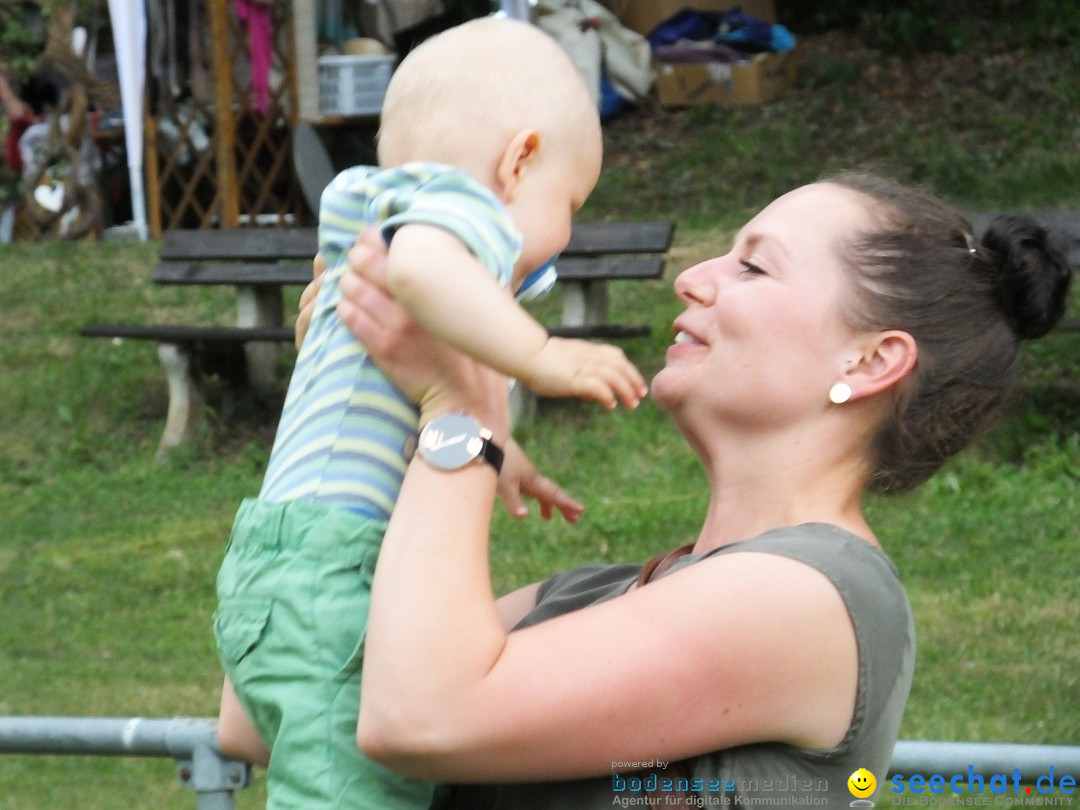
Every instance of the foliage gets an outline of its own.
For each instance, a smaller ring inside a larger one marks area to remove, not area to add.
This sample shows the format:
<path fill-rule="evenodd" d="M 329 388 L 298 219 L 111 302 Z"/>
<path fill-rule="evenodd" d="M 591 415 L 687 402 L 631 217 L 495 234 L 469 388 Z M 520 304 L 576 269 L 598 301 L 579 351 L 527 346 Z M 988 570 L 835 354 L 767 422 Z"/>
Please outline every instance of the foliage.
<path fill-rule="evenodd" d="M 27 2 L 23 0 L 0 0 L 0 67 L 7 66 L 16 77 L 25 77 L 31 71 L 45 41 L 45 30 L 51 7 L 46 3 Z"/>
<path fill-rule="evenodd" d="M 18 173 L 12 170 L 5 164 L 0 164 L 0 206 L 17 197 L 20 191 L 21 185 L 21 179 Z M 4 138 L 6 133 L 5 128 L 0 122 L 0 139 Z"/>
<path fill-rule="evenodd" d="M 19 0 L 0 0 L 0 72 L 8 78 L 13 90 L 17 91 L 22 79 L 31 72 L 43 46 L 45 37 L 44 33 L 48 12 L 37 5 Z M 20 177 L 0 161 L 0 204 L 17 196 L 21 189 Z M 10 123 L 5 116 L 0 116 L 0 138 L 5 137 Z"/>
<path fill-rule="evenodd" d="M 466 20 L 484 16 L 498 9 L 499 4 L 493 0 L 444 0 L 443 5 L 447 14 L 456 19 Z"/>
<path fill-rule="evenodd" d="M 69 48 L 71 25 L 80 25 L 93 29 L 108 17 L 105 0 L 0 0 L 0 67 L 16 91 L 34 74 L 47 77 L 61 87 L 70 82 L 82 82 L 90 85 L 94 92 L 105 98 L 114 94 L 112 83 L 98 81 L 86 70 L 86 66 Z M 22 192 L 23 179 L 4 164 L 0 164 L 0 202 L 16 197 Z M 6 136 L 9 123 L 4 115 L 0 119 L 0 138 Z"/>
<path fill-rule="evenodd" d="M 797 31 L 807 33 L 840 28 L 858 30 L 868 44 L 895 52 L 924 52 L 937 50 L 955 53 L 971 48 L 983 49 L 990 40 L 1007 47 L 1035 48 L 1045 45 L 1072 45 L 1080 35 L 1080 6 L 1048 0 L 849 0 L 776 0 L 780 20 Z"/>

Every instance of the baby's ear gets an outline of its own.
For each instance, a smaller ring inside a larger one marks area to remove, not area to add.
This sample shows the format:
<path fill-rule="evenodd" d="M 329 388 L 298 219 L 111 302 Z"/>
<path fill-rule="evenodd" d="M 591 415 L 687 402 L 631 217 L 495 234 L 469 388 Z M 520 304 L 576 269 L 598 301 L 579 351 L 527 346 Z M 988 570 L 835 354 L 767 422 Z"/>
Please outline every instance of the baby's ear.
<path fill-rule="evenodd" d="M 529 165 L 535 161 L 540 149 L 541 141 L 539 133 L 532 129 L 522 129 L 511 138 L 496 167 L 496 178 L 501 199 L 507 203 L 513 200 L 525 172 Z"/>

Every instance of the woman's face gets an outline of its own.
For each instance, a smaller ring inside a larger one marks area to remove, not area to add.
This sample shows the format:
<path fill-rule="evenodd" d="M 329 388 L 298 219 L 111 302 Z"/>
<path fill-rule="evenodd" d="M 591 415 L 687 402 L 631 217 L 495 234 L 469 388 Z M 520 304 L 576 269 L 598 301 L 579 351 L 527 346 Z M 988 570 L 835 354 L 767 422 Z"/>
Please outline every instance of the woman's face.
<path fill-rule="evenodd" d="M 672 413 L 685 429 L 719 420 L 742 429 L 776 430 L 821 413 L 828 405 L 828 393 L 849 360 L 854 361 L 854 333 L 843 323 L 839 307 L 848 286 L 836 248 L 853 230 L 870 224 L 865 200 L 854 192 L 830 184 L 815 184 L 792 191 L 770 204 L 740 231 L 730 252 L 687 269 L 675 281 L 675 291 L 687 308 L 674 322 L 675 340 L 666 352 L 666 364 L 652 382 L 652 398 Z"/>

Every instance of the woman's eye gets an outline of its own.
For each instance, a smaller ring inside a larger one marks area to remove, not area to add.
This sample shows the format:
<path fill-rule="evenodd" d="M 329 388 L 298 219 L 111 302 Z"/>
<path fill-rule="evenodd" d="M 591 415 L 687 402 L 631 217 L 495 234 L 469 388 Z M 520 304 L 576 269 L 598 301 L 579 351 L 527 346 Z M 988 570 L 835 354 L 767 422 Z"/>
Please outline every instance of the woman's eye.
<path fill-rule="evenodd" d="M 742 273 L 756 275 L 764 275 L 764 272 L 761 268 L 749 261 L 741 260 L 740 263 L 743 268 Z"/>

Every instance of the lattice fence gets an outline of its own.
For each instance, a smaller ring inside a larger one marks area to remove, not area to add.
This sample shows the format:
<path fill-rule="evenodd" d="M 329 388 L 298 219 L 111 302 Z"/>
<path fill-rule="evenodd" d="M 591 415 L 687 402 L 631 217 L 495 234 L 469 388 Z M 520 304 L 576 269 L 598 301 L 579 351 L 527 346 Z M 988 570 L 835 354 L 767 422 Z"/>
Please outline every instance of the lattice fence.
<path fill-rule="evenodd" d="M 155 239 L 166 229 L 295 224 L 306 211 L 291 162 L 291 131 L 296 119 L 296 83 L 291 3 L 278 1 L 270 5 L 272 27 L 269 101 L 265 113 L 256 108 L 252 84 L 252 52 L 246 23 L 238 19 L 231 0 L 192 0 L 193 5 L 185 10 L 188 33 L 184 75 L 163 75 L 152 61 L 149 78 L 146 166 L 150 228 Z M 172 0 L 162 0 L 163 20 L 150 19 L 150 53 L 175 34 Z"/>

